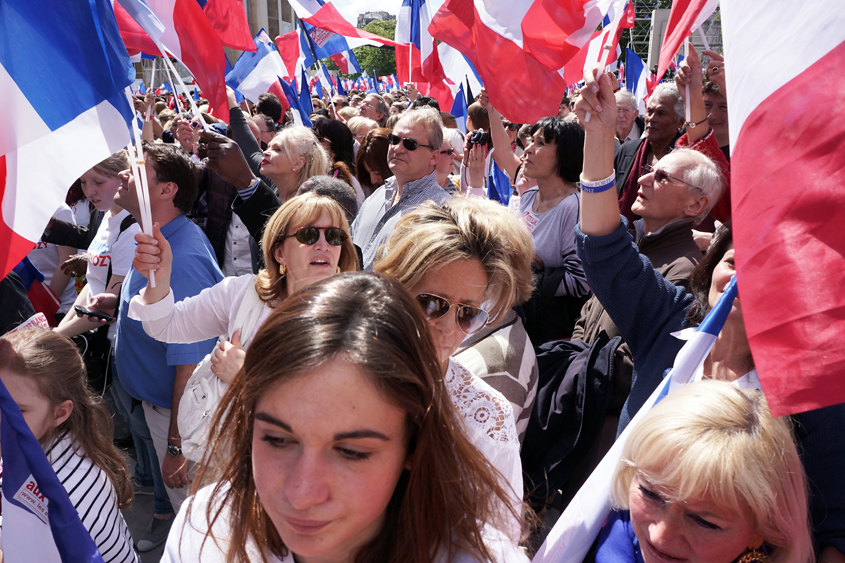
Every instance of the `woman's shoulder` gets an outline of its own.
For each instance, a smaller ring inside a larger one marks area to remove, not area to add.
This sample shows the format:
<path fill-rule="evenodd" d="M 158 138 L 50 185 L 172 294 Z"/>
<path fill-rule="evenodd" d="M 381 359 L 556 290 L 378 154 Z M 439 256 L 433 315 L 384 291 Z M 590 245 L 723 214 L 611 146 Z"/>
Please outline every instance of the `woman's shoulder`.
<path fill-rule="evenodd" d="M 509 442 L 517 440 L 512 404 L 502 394 L 480 378 L 471 373 L 467 368 L 453 358 L 450 358 L 445 380 L 445 384 L 453 399 L 453 403 L 459 412 L 464 416 L 468 423 L 482 429 L 491 437 L 500 442 Z"/>
<path fill-rule="evenodd" d="M 445 550 L 440 550 L 433 563 L 526 563 L 530 561 L 526 554 L 513 542 L 509 536 L 492 526 L 486 524 L 481 531 L 483 542 L 491 557 L 482 559 L 479 555 L 460 550 L 450 557 Z"/>
<path fill-rule="evenodd" d="M 228 483 L 216 483 L 204 487 L 184 502 L 171 527 L 166 543 L 161 562 L 168 563 L 202 561 L 206 563 L 222 563 L 226 561 L 229 547 L 228 539 L 231 535 L 231 516 L 229 508 L 222 504 L 226 494 L 230 488 Z M 291 554 L 282 559 L 269 555 L 262 559 L 259 549 L 251 539 L 246 547 L 251 560 L 259 561 L 263 560 L 269 563 L 293 563 L 293 558 Z M 209 508 L 212 516 L 213 526 L 209 521 Z"/>

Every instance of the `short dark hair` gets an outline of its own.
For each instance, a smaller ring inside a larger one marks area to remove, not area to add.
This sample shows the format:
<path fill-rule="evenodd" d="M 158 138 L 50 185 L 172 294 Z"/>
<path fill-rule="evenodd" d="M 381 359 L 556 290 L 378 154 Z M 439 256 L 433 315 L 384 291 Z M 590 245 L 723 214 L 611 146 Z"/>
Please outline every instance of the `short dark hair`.
<path fill-rule="evenodd" d="M 313 123 L 312 130 L 318 138 L 326 138 L 330 142 L 331 150 L 334 155 L 334 162 L 342 161 L 352 170 L 355 166 L 354 137 L 348 127 L 343 123 L 335 119 L 324 119 Z"/>
<path fill-rule="evenodd" d="M 688 312 L 687 317 L 690 322 L 695 325 L 700 324 L 711 309 L 709 301 L 709 294 L 714 270 L 722 259 L 732 243 L 732 222 L 729 220 L 717 229 L 712 239 L 710 246 L 702 259 L 690 274 L 688 291 L 693 295 L 694 300 Z"/>
<path fill-rule="evenodd" d="M 546 117 L 534 124 L 529 131 L 532 137 L 538 130 L 542 130 L 543 137 L 546 142 L 554 141 L 557 147 L 556 154 L 556 172 L 559 177 L 568 182 L 574 183 L 579 181 L 583 165 L 583 150 L 585 135 L 583 128 L 575 122 L 565 120 L 555 117 Z"/>
<path fill-rule="evenodd" d="M 561 100 L 560 105 L 565 105 L 569 106 L 570 102 L 570 100 L 569 96 L 565 95 L 564 95 Z"/>
<path fill-rule="evenodd" d="M 439 113 L 440 109 L 439 104 L 437 100 L 431 97 L 425 96 L 421 96 L 412 102 L 410 109 L 415 109 L 419 107 L 423 107 L 427 106 L 436 109 Z"/>
<path fill-rule="evenodd" d="M 268 128 L 273 131 L 276 131 L 277 125 L 273 118 L 264 114 L 258 113 L 251 117 L 255 121 L 263 121 Z"/>
<path fill-rule="evenodd" d="M 266 92 L 259 95 L 257 104 L 256 105 L 256 113 L 267 115 L 277 124 L 281 121 L 283 112 L 283 107 L 278 97 L 274 94 Z"/>
<path fill-rule="evenodd" d="M 197 168 L 189 155 L 180 148 L 167 144 L 153 144 L 145 141 L 143 147 L 145 157 L 152 161 L 157 180 L 161 182 L 174 182 L 177 186 L 177 192 L 173 199 L 174 206 L 186 213 L 190 212 L 197 198 L 199 174 Z"/>
<path fill-rule="evenodd" d="M 702 94 L 723 95 L 720 91 L 720 87 L 717 83 L 707 80 L 705 80 L 702 87 Z"/>
<path fill-rule="evenodd" d="M 304 182 L 298 189 L 296 195 L 301 195 L 308 192 L 313 192 L 319 195 L 334 199 L 343 210 L 349 224 L 351 225 L 357 215 L 359 207 L 357 196 L 354 190 L 350 185 L 343 181 L 326 175 L 317 175 L 310 178 Z"/>

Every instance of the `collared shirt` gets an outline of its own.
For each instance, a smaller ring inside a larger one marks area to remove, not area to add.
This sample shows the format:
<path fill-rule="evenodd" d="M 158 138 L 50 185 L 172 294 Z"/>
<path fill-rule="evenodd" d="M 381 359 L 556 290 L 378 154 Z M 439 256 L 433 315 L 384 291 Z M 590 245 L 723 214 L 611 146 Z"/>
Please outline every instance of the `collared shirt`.
<path fill-rule="evenodd" d="M 249 243 L 250 235 L 248 229 L 238 215 L 233 213 L 231 219 L 227 233 L 225 244 L 223 264 L 221 268 L 225 276 L 239 276 L 252 273 L 252 256 Z"/>
<path fill-rule="evenodd" d="M 392 204 L 397 188 L 397 182 L 394 176 L 390 178 L 364 202 L 351 228 L 352 241 L 362 249 L 364 270 L 371 270 L 379 248 L 388 241 L 401 217 L 412 211 L 425 201 L 432 200 L 440 204 L 447 202 L 450 198 L 449 194 L 438 185 L 434 170 L 428 176 L 404 184 L 401 196 L 395 205 Z"/>
<path fill-rule="evenodd" d="M 177 365 L 198 364 L 213 348 L 217 340 L 211 339 L 190 344 L 161 343 L 146 334 L 141 322 L 128 317 L 130 300 L 147 285 L 147 279 L 137 272 L 133 266 L 125 279 L 122 288 L 115 343 L 115 359 L 119 380 L 129 395 L 136 399 L 146 401 L 163 408 L 170 409 L 172 405 L 172 395 Z M 162 234 L 170 243 L 173 256 L 173 265 L 170 284 L 177 302 L 198 294 L 204 289 L 214 285 L 223 279 L 212 247 L 204 233 L 183 214 L 161 227 Z"/>

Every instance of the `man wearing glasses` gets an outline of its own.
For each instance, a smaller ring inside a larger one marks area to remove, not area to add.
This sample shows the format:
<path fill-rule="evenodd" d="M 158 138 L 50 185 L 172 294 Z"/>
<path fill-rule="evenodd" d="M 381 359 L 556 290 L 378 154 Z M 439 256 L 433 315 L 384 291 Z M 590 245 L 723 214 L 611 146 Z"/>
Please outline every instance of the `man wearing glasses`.
<path fill-rule="evenodd" d="M 363 257 L 363 269 L 371 271 L 378 249 L 388 240 L 400 218 L 428 200 L 444 203 L 450 198 L 449 194 L 441 188 L 436 179 L 435 166 L 440 158 L 443 145 L 443 125 L 439 112 L 431 108 L 425 107 L 406 111 L 389 136 L 388 165 L 393 175 L 364 202 L 351 228 L 353 242 L 360 247 Z"/>
<path fill-rule="evenodd" d="M 617 92 L 615 95 L 617 106 L 617 118 L 616 137 L 622 143 L 632 140 L 639 139 L 644 131 L 645 125 L 644 119 L 638 113 L 636 100 L 632 93 L 624 89 Z"/>

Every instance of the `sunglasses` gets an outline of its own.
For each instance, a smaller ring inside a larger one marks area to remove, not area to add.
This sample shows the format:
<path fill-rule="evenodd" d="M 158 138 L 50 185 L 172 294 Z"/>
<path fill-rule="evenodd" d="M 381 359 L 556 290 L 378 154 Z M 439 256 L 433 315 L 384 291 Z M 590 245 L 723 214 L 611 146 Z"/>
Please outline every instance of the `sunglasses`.
<path fill-rule="evenodd" d="M 515 123 L 503 123 L 503 126 L 509 131 L 517 131 L 519 127 L 519 125 Z"/>
<path fill-rule="evenodd" d="M 453 152 L 455 152 L 453 148 L 449 148 L 451 149 L 442 150 L 441 149 L 440 154 L 443 154 L 451 156 L 455 153 Z"/>
<path fill-rule="evenodd" d="M 333 246 L 341 246 L 347 240 L 348 236 L 341 228 L 335 227 L 324 227 L 304 226 L 297 229 L 294 234 L 288 235 L 284 238 L 296 237 L 299 242 L 306 245 L 315 245 L 319 240 L 321 231 L 325 231 L 325 239 L 327 243 Z"/>
<path fill-rule="evenodd" d="M 666 183 L 669 179 L 673 179 L 686 185 L 701 191 L 699 187 L 688 183 L 674 176 L 668 174 L 665 170 L 661 169 L 657 169 L 647 164 L 643 166 L 643 170 L 647 173 L 654 173 L 655 181 L 659 183 Z"/>
<path fill-rule="evenodd" d="M 483 328 L 486 324 L 488 320 L 488 313 L 482 308 L 459 304 L 455 305 L 456 313 L 456 321 L 461 331 L 468 335 L 474 334 Z M 429 321 L 437 320 L 447 314 L 453 306 L 451 302 L 444 298 L 433 294 L 422 293 L 417 295 L 416 299 L 423 309 L 424 314 Z"/>
<path fill-rule="evenodd" d="M 409 138 L 401 138 L 396 135 L 391 133 L 392 134 L 388 134 L 387 138 L 390 144 L 394 146 L 399 144 L 401 141 L 405 149 L 411 151 L 415 151 L 419 147 L 423 147 L 435 150 L 434 146 L 422 144 L 413 139 Z"/>

